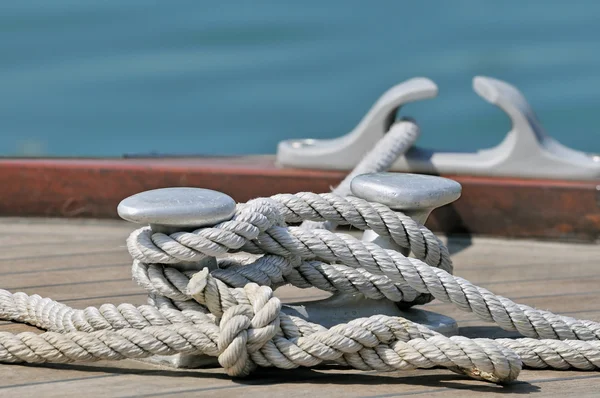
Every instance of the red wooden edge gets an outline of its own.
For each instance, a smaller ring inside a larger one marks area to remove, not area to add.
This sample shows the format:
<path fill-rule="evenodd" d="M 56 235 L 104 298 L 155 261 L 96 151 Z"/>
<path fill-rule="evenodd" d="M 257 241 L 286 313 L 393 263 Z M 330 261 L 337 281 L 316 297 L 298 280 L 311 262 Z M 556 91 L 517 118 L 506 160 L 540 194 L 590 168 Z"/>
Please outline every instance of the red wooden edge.
<path fill-rule="evenodd" d="M 201 187 L 225 192 L 240 202 L 261 196 L 304 191 L 327 192 L 344 178 L 347 172 L 335 171 L 288 169 L 278 168 L 274 162 L 274 156 L 118 159 L 0 159 L 0 181 L 2 188 L 0 204 L 0 216 L 88 217 L 93 218 L 117 218 L 116 206 L 123 198 L 141 191 L 163 187 L 182 186 Z M 456 202 L 435 211 L 427 224 L 434 230 L 446 233 L 466 233 L 521 238 L 542 238 L 594 242 L 600 240 L 600 183 L 591 181 L 570 181 L 464 176 L 446 176 L 460 182 L 463 187 L 462 197 Z"/>

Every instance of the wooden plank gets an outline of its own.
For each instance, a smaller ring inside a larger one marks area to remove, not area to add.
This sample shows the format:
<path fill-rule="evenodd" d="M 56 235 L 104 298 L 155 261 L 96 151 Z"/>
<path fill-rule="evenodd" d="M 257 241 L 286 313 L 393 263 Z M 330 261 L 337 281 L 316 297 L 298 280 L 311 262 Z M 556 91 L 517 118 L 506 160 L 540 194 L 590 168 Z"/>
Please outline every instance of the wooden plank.
<path fill-rule="evenodd" d="M 73 272 L 73 270 L 62 270 L 58 271 L 46 270 L 43 271 L 44 278 L 36 278 L 32 279 L 30 273 L 11 274 L 9 278 L 4 278 L 3 283 L 3 288 L 13 290 L 23 290 L 30 291 L 45 288 L 56 290 L 72 289 L 97 283 L 112 282 L 131 282 L 130 268 L 125 265 L 107 268 L 99 267 L 88 269 L 84 272 Z"/>
<path fill-rule="evenodd" d="M 142 159 L 0 159 L 0 184 L 4 187 L 3 200 L 0 204 L 0 215 L 63 217 L 116 217 L 116 206 L 125 197 L 144 190 L 175 186 L 196 186 L 228 193 L 236 200 L 242 201 L 283 192 L 327 192 L 347 175 L 347 171 L 304 170 L 280 168 L 276 165 L 274 156 L 247 156 L 243 157 L 156 158 Z M 500 178 L 448 175 L 463 185 L 463 195 L 459 200 L 434 212 L 428 223 L 432 229 L 446 233 L 464 233 L 526 238 L 541 238 L 594 242 L 600 240 L 600 186 L 597 181 L 571 181 Z"/>
<path fill-rule="evenodd" d="M 44 380 L 33 385 L 21 383 L 0 389 L 7 396 L 32 396 L 41 394 L 45 397 L 79 396 L 84 390 L 92 393 L 96 391 L 103 396 L 133 397 L 206 396 L 249 397 L 280 396 L 293 397 L 306 396 L 312 393 L 319 396 L 344 397 L 387 397 L 442 394 L 450 397 L 493 396 L 499 393 L 535 394 L 541 396 L 563 396 L 567 392 L 580 396 L 594 396 L 600 375 L 583 372 L 527 371 L 520 381 L 506 386 L 499 386 L 479 382 L 460 375 L 441 370 L 426 370 L 382 373 L 370 372 L 296 369 L 292 371 L 272 370 L 255 372 L 251 380 L 230 380 L 219 371 L 204 370 L 200 371 L 162 370 L 158 371 L 144 368 L 142 364 L 129 362 L 127 369 L 113 367 L 108 369 L 113 373 L 100 373 L 95 366 L 61 366 L 57 371 L 64 375 L 59 379 Z"/>
<path fill-rule="evenodd" d="M 138 227 L 130 223 L 120 220 L 101 220 L 94 219 L 72 218 L 66 223 L 64 218 L 30 217 L 8 217 L 2 216 L 0 220 L 1 231 L 0 236 L 5 237 L 13 237 L 18 235 L 29 236 L 36 239 L 54 237 L 69 237 L 73 238 L 90 237 L 95 237 L 99 239 L 108 238 L 124 238 L 132 231 Z"/>
<path fill-rule="evenodd" d="M 28 246 L 23 247 L 28 251 L 21 255 L 15 255 L 6 251 L 0 253 L 0 261 L 6 261 L 28 259 L 39 259 L 43 260 L 48 257 L 64 257 L 71 254 L 75 255 L 86 254 L 103 254 L 115 252 L 121 252 L 124 245 L 123 241 L 119 242 L 112 240 L 108 241 L 108 244 L 99 249 L 99 241 L 88 240 L 90 241 L 81 241 L 74 245 L 67 245 L 67 250 L 63 250 L 63 245 L 49 244 L 38 244 L 33 242 Z"/>
<path fill-rule="evenodd" d="M 79 250 L 68 251 L 58 254 L 43 256 L 28 256 L 24 253 L 11 257 L 0 259 L 0 276 L 15 274 L 45 272 L 49 271 L 49 264 L 53 265 L 52 270 L 74 270 L 85 268 L 121 267 L 130 265 L 131 260 L 124 247 L 119 248 L 101 249 L 86 252 Z"/>
<path fill-rule="evenodd" d="M 285 371 L 276 369 L 261 369 L 246 379 L 230 379 L 221 369 L 177 370 L 137 361 L 121 361 L 86 364 L 16 365 L 0 365 L 0 396 L 38 396 L 51 397 L 80 396 L 83 390 L 90 396 L 225 396 L 284 396 L 289 397 L 311 395 L 341 397 L 387 397 L 411 395 L 484 396 L 500 393 L 514 393 L 544 396 L 575 394 L 579 396 L 594 396 L 600 386 L 600 373 L 594 372 L 523 370 L 518 382 L 505 387 L 483 383 L 440 369 L 383 373 L 358 371 L 331 367 Z M 450 248 L 454 251 L 455 273 L 518 302 L 580 318 L 600 321 L 600 275 L 597 270 L 600 246 L 587 245 L 495 240 L 486 238 L 462 239 L 451 238 Z M 54 223 L 48 228 L 71 242 L 67 244 L 44 243 L 45 250 L 32 250 L 26 245 L 6 246 L 0 261 L 0 287 L 60 299 L 78 309 L 107 302 L 143 304 L 146 294 L 130 280 L 130 259 L 123 244 L 115 245 L 133 228 L 123 224 L 116 226 L 97 221 L 87 225 L 76 225 L 64 221 Z M 504 331 L 448 304 L 433 302 L 423 308 L 455 317 L 461 326 L 461 334 L 470 337 L 513 337 L 516 333 Z M 299 289 L 284 287 L 275 292 L 287 302 L 325 297 L 327 293 L 312 289 Z M 0 331 L 21 332 L 25 330 L 42 332 L 33 327 L 0 321 Z M 98 236 L 97 245 L 93 248 L 86 242 L 77 243 L 73 239 L 83 235 L 90 238 Z M 23 233 L 36 228 L 18 221 Z M 109 238 L 111 230 L 116 239 Z"/>

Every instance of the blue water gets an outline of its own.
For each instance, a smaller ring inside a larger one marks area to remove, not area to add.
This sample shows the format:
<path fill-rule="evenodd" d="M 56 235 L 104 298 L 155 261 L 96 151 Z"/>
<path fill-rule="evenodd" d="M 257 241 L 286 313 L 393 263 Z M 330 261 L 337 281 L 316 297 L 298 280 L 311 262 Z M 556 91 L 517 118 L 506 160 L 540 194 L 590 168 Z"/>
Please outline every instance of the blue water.
<path fill-rule="evenodd" d="M 0 155 L 116 156 L 157 152 L 171 154 L 225 154 L 274 153 L 278 141 L 289 138 L 331 138 L 348 132 L 388 87 L 415 76 L 428 76 L 440 86 L 439 98 L 406 106 L 403 113 L 415 117 L 422 127 L 420 145 L 449 150 L 473 150 L 497 144 L 509 129 L 508 119 L 501 111 L 481 99 L 471 89 L 471 78 L 480 74 L 505 80 L 519 87 L 533 106 L 547 131 L 566 145 L 588 152 L 600 152 L 600 1 L 482 1 L 365 1 L 351 0 L 319 1 L 144 1 L 25 0 L 0 2 Z"/>

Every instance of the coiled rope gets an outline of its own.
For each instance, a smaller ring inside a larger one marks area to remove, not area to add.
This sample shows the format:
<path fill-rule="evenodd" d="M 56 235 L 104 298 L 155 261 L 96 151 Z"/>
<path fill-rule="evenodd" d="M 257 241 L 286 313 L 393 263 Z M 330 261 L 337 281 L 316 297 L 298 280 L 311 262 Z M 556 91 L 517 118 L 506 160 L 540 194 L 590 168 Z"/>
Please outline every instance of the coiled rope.
<path fill-rule="evenodd" d="M 230 376 L 246 376 L 257 366 L 288 369 L 331 362 L 364 370 L 390 371 L 440 366 L 478 379 L 504 384 L 516 379 L 522 367 L 593 370 L 600 368 L 600 323 L 567 317 L 515 303 L 452 274 L 452 263 L 447 249 L 433 233 L 407 216 L 380 204 L 337 194 L 298 193 L 276 195 L 239 204 L 233 219 L 208 228 L 201 228 L 192 232 L 156 233 L 146 227 L 134 231 L 127 240 L 127 247 L 134 260 L 132 268 L 133 279 L 149 293 L 149 304 L 140 306 L 108 304 L 77 310 L 47 298 L 0 290 L 0 318 L 34 325 L 48 331 L 41 334 L 0 332 L 0 363 L 27 362 L 31 363 L 89 361 L 104 359 L 145 358 L 155 355 L 189 354 L 215 356 Z M 506 330 L 517 331 L 526 338 L 514 339 L 470 339 L 459 336 L 447 337 L 402 318 L 379 315 L 355 320 L 329 328 L 284 313 L 272 291 L 286 283 L 302 288 L 314 287 L 330 292 L 361 294 L 370 299 L 386 299 L 405 304 L 437 299 L 454 305 Z M 413 253 L 415 258 L 326 229 L 294 226 L 306 221 L 328 225 L 348 225 L 360 230 L 371 229 Z M 179 271 L 177 265 L 198 263 L 208 257 L 218 258 L 218 270 Z M 414 131 L 414 123 L 402 122 Z"/>

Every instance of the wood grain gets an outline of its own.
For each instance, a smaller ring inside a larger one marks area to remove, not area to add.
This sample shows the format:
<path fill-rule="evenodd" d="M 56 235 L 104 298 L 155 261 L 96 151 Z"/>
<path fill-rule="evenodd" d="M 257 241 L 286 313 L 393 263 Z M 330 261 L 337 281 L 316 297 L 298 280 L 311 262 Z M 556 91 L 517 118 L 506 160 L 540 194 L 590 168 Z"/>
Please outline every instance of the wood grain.
<path fill-rule="evenodd" d="M 184 370 L 167 368 L 137 361 L 122 361 L 85 364 L 0 365 L 0 397 L 31 396 L 56 397 L 152 397 L 223 396 L 227 397 L 302 396 L 360 397 L 433 396 L 438 395 L 462 397 L 493 396 L 498 393 L 525 394 L 536 396 L 595 396 L 600 386 L 600 372 L 523 370 L 518 382 L 505 386 L 497 386 L 471 380 L 442 369 L 385 373 L 366 372 L 328 367 L 285 371 L 273 369 L 259 370 L 248 379 L 231 379 L 219 369 Z M 34 249 L 27 245 L 6 246 L 0 254 L 0 287 L 59 299 L 77 308 L 109 302 L 116 304 L 127 302 L 141 304 L 145 302 L 145 293 L 130 280 L 129 260 L 125 248 L 118 243 L 134 228 L 130 224 L 98 221 L 91 222 L 28 220 L 0 220 L 10 230 L 12 226 L 20 238 L 38 239 L 43 230 L 54 231 L 62 240 L 59 245 L 54 239 Z M 455 273 L 491 290 L 522 303 L 585 319 L 600 321 L 600 277 L 597 263 L 600 253 L 599 245 L 567 244 L 502 240 L 486 238 L 450 238 L 449 246 L 455 263 Z M 501 330 L 447 304 L 432 302 L 423 308 L 451 316 L 459 321 L 461 334 L 470 337 L 513 337 L 514 333 Z M 286 302 L 326 296 L 323 292 L 285 287 L 276 291 Z M 42 331 L 25 325 L 0 321 L 0 332 Z M 91 248 L 88 239 L 99 238 Z"/>

